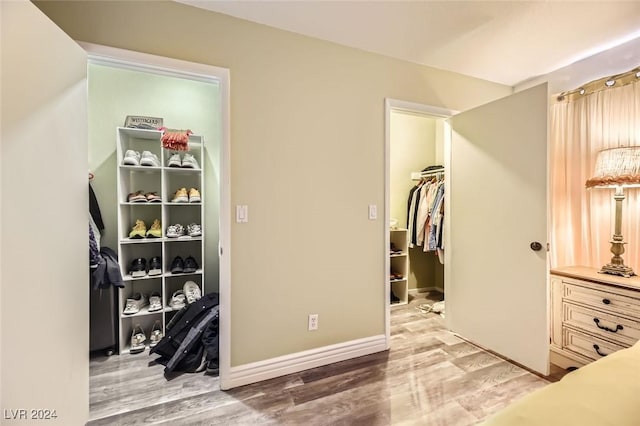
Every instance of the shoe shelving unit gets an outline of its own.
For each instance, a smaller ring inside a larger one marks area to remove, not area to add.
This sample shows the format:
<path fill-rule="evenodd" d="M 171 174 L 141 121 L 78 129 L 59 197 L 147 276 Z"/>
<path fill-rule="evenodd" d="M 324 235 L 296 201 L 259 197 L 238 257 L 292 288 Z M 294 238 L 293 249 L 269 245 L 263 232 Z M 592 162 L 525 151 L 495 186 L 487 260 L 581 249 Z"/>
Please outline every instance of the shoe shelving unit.
<path fill-rule="evenodd" d="M 204 235 L 205 230 L 204 217 L 204 139 L 194 134 L 189 137 L 189 152 L 198 161 L 199 169 L 188 168 L 166 167 L 169 157 L 176 152 L 183 156 L 184 151 L 172 151 L 164 149 L 161 144 L 162 133 L 158 131 L 118 127 L 117 132 L 117 161 L 118 233 L 118 259 L 125 286 L 119 290 L 118 304 L 119 328 L 119 354 L 128 353 L 131 346 L 131 336 L 134 326 L 139 324 L 145 332 L 147 347 L 152 327 L 156 321 L 161 321 L 163 333 L 167 323 L 176 312 L 168 305 L 174 292 L 181 289 L 186 281 L 194 281 L 204 295 Z M 153 291 L 161 294 L 163 310 L 148 312 L 148 305 L 133 315 L 123 315 L 126 299 L 138 291 L 148 298 Z M 161 275 L 132 278 L 129 272 L 129 267 L 134 259 L 144 258 L 149 266 L 150 258 L 161 255 L 163 268 Z M 126 150 L 133 150 L 138 152 L 149 151 L 157 155 L 161 165 L 157 167 L 123 165 Z M 161 221 L 162 237 L 133 239 L 128 236 L 137 219 L 143 220 L 148 230 L 156 218 Z M 166 230 L 169 225 L 180 224 L 185 228 L 191 223 L 200 224 L 203 236 L 192 237 L 166 238 Z M 171 261 L 177 256 L 195 258 L 199 267 L 194 273 L 172 274 L 170 270 Z M 199 189 L 202 201 L 195 203 L 171 203 L 174 193 L 182 187 Z M 163 197 L 161 202 L 127 202 L 128 194 L 138 191 L 155 192 Z"/>
<path fill-rule="evenodd" d="M 392 306 L 408 304 L 408 276 L 409 270 L 408 261 L 408 242 L 406 229 L 392 229 L 390 232 L 390 239 L 391 247 L 389 248 L 390 264 L 390 284 L 391 292 L 390 296 Z M 395 296 L 398 300 L 393 300 L 393 296 Z"/>

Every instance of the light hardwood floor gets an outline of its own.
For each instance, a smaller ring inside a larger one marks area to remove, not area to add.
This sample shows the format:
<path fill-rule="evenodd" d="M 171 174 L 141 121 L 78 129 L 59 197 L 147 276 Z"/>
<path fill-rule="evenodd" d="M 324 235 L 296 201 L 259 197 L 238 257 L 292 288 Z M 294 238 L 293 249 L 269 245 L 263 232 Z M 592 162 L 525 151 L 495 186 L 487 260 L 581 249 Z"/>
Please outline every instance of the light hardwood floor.
<path fill-rule="evenodd" d="M 431 425 L 473 425 L 517 399 L 545 385 L 548 381 L 458 338 L 446 330 L 439 314 L 418 312 L 416 305 L 433 302 L 440 294 L 419 294 L 409 305 L 391 308 L 391 350 L 327 366 L 321 367 L 224 392 L 219 390 L 218 379 L 201 373 L 180 375 L 168 381 L 163 376 L 163 365 L 154 364 L 148 353 L 94 358 L 90 364 L 90 425 L 135 425 L 142 424 L 201 425 Z"/>

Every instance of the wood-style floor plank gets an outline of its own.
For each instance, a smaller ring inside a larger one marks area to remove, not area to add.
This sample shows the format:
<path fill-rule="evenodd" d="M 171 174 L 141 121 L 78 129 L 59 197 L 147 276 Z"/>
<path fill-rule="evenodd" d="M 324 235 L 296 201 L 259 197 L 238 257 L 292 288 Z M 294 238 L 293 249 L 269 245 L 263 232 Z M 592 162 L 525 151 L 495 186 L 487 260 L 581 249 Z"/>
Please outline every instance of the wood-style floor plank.
<path fill-rule="evenodd" d="M 340 425 L 432 425 L 461 426 L 472 425 L 526 394 L 547 384 L 545 380 L 474 345 L 447 331 L 439 314 L 420 312 L 415 306 L 439 300 L 440 294 L 428 295 L 420 294 L 409 305 L 393 307 L 391 318 L 391 350 L 301 372 L 224 392 L 219 390 L 218 378 L 200 373 L 178 375 L 167 381 L 163 375 L 164 366 L 155 363 L 148 353 L 96 358 L 90 362 L 90 399 L 91 425 L 302 425 L 309 426 Z"/>

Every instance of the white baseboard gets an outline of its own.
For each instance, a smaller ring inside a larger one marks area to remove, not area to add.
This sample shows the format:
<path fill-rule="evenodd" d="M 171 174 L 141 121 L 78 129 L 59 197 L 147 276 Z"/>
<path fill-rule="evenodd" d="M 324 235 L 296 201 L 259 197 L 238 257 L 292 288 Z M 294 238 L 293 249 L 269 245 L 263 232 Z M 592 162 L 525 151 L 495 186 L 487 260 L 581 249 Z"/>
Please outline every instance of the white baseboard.
<path fill-rule="evenodd" d="M 314 349 L 238 366 L 232 367 L 225 383 L 224 390 L 281 376 L 306 370 L 312 368 L 321 366 L 386 350 L 385 335 L 378 335 Z"/>

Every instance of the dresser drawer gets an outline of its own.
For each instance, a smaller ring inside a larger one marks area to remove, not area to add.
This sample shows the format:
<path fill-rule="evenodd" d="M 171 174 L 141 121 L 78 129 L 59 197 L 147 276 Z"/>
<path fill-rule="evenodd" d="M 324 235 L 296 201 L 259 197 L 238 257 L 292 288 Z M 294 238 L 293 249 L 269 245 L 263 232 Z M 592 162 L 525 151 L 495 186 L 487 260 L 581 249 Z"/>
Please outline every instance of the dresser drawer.
<path fill-rule="evenodd" d="M 621 289 L 618 294 L 574 284 L 564 280 L 564 291 L 563 298 L 567 301 L 589 305 L 603 311 L 609 311 L 620 315 L 624 315 L 636 318 L 640 318 L 640 299 L 623 295 L 619 293 L 627 293 L 629 292 Z"/>
<path fill-rule="evenodd" d="M 592 360 L 596 360 L 614 352 L 625 348 L 625 346 L 618 345 L 614 343 L 609 342 L 602 339 L 585 334 L 567 327 L 563 327 L 563 349 L 574 352 Z"/>
<path fill-rule="evenodd" d="M 582 306 L 576 305 L 571 303 L 563 302 L 563 324 L 569 325 L 612 341 L 622 346 L 630 346 L 640 339 L 640 323 L 636 321 L 601 311 Z"/>

